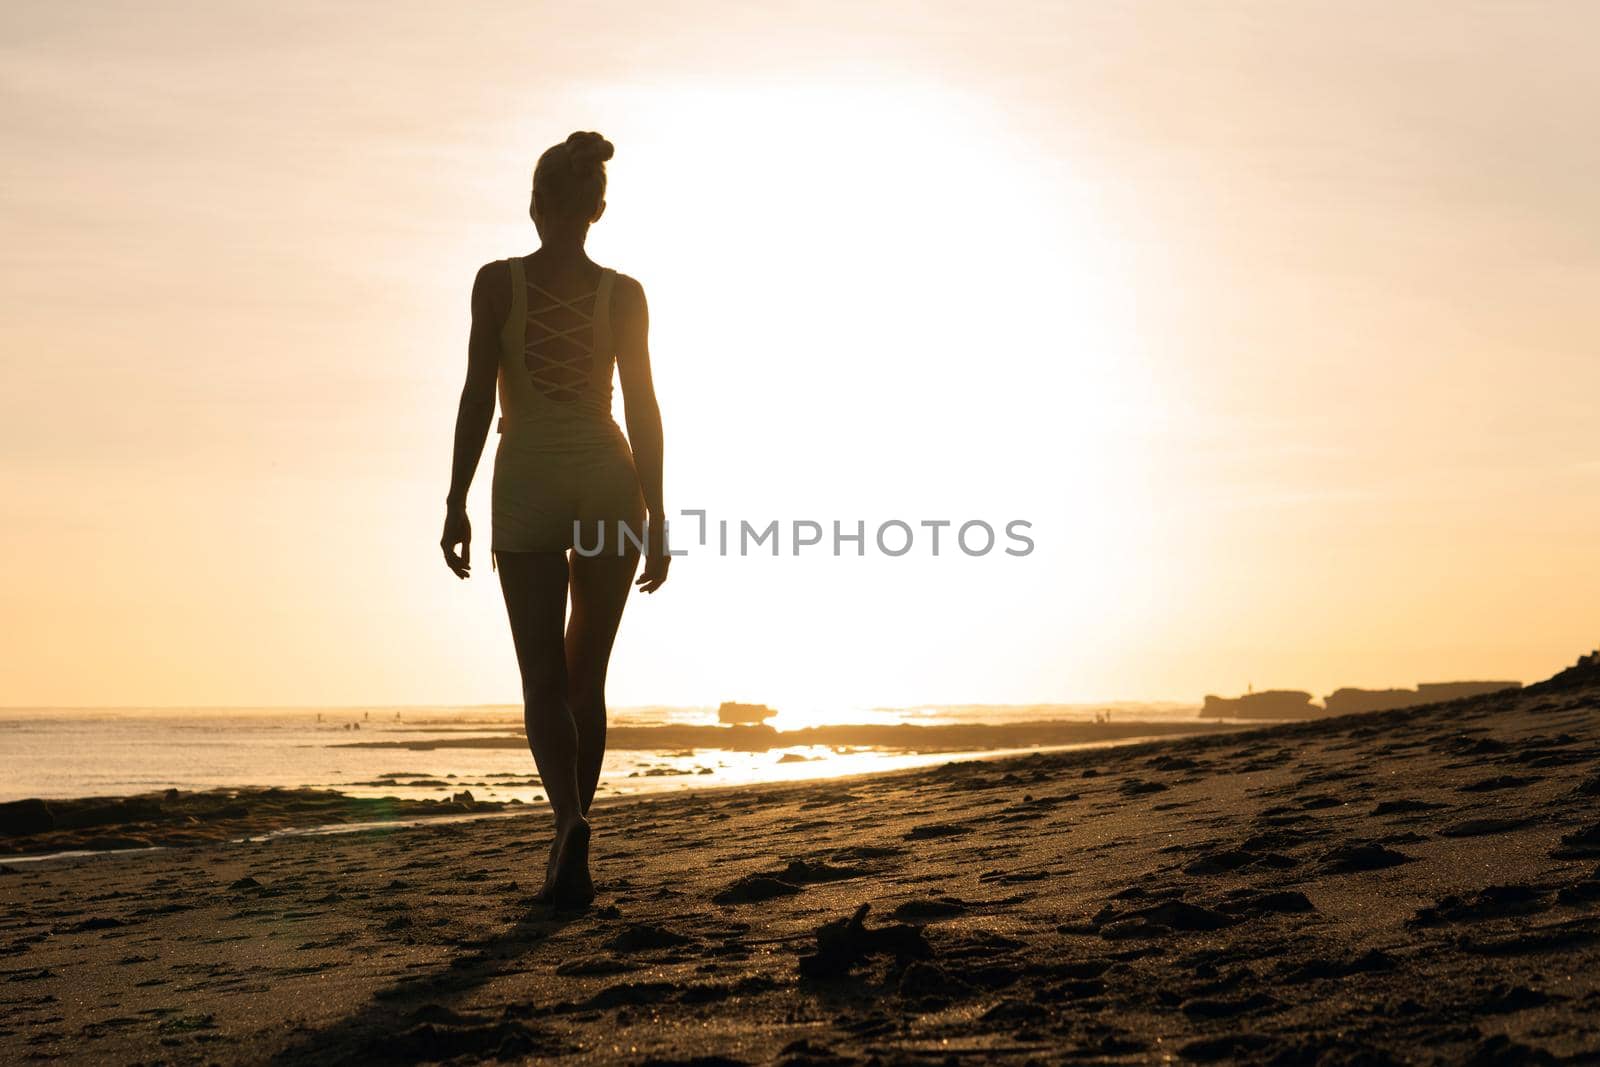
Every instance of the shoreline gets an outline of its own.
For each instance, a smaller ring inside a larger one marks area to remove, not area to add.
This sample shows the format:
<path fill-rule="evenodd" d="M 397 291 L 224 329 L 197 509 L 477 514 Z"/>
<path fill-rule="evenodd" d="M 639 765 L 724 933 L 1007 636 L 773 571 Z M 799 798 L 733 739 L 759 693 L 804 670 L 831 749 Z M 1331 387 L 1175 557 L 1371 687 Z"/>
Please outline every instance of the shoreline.
<path fill-rule="evenodd" d="M 163 848 L 172 849 L 237 843 L 312 826 L 335 828 L 360 823 L 381 825 L 519 808 L 522 802 L 476 801 L 468 791 L 447 800 L 408 800 L 391 797 L 368 798 L 316 789 L 250 788 L 189 791 L 175 789 L 118 797 L 92 797 L 47 801 L 34 798 L 0 804 L 0 864 L 47 854 L 76 853 L 95 855 Z"/>
<path fill-rule="evenodd" d="M 207 802 L 219 807 L 267 799 L 291 802 L 312 799 L 331 806 L 342 803 L 354 806 L 392 803 L 410 809 L 434 803 L 450 809 L 431 813 L 409 809 L 390 818 L 283 825 L 283 820 L 293 815 L 281 807 L 254 815 L 256 822 L 230 822 L 223 833 L 207 835 L 188 832 L 150 844 L 14 852 L 9 849 L 33 842 L 34 836 L 7 836 L 0 823 L 0 866 L 67 862 L 220 844 L 241 844 L 293 835 L 333 834 L 373 828 L 395 828 L 496 818 L 545 810 L 542 799 L 530 805 L 517 800 L 404 800 L 391 796 L 341 790 L 249 786 L 206 790 L 161 790 L 125 796 L 92 796 L 46 800 L 42 803 L 68 809 L 150 803 L 177 793 L 177 799 Z M 953 759 L 909 767 L 848 772 L 824 777 L 707 784 L 683 783 L 680 789 L 660 789 L 595 798 L 594 809 L 599 811 L 657 797 L 708 794 L 731 790 L 774 788 L 917 774 L 942 765 L 1010 759 L 1029 755 L 1109 749 L 1165 741 L 1162 735 L 1138 735 L 1130 738 L 982 752 L 948 753 Z M 136 822 L 99 823 L 77 829 L 110 836 L 120 831 L 160 833 Z M 10 807 L 39 799 L 0 802 L 0 821 Z"/>

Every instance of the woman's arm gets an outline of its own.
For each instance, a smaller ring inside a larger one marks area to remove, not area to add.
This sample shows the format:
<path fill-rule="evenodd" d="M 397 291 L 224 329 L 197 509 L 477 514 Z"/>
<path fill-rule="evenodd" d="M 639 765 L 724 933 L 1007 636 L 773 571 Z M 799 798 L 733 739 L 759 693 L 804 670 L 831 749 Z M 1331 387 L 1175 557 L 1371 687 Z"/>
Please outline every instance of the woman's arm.
<path fill-rule="evenodd" d="M 466 497 L 478 465 L 495 410 L 495 389 L 498 371 L 500 326 L 505 316 L 504 296 L 509 292 L 504 261 L 487 264 L 477 273 L 471 296 L 472 315 L 466 378 L 460 399 L 455 429 L 451 485 L 446 498 L 447 512 L 441 544 L 447 565 L 460 578 L 469 577 L 471 530 L 465 508 Z"/>
<path fill-rule="evenodd" d="M 615 303 L 618 316 L 617 359 L 623 395 L 628 436 L 648 514 L 649 537 L 644 570 L 637 583 L 644 592 L 654 592 L 666 579 L 670 558 L 666 554 L 663 488 L 663 436 L 659 408 L 654 388 L 648 346 L 648 307 L 642 286 L 629 276 L 619 274 L 616 279 Z"/>

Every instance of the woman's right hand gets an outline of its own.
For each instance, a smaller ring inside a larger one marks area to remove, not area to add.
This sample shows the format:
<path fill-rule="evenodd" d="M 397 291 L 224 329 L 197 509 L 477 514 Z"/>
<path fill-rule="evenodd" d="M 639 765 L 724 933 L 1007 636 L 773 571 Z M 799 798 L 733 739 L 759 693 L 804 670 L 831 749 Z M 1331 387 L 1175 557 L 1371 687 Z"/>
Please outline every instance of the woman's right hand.
<path fill-rule="evenodd" d="M 447 567 L 460 578 L 465 579 L 470 576 L 470 556 L 471 528 L 464 505 L 448 505 L 441 544 Z M 459 554 L 455 551 L 457 545 L 461 546 Z"/>
<path fill-rule="evenodd" d="M 665 523 L 661 522 L 649 521 L 647 525 L 645 558 L 643 571 L 634 583 L 643 593 L 654 593 L 666 581 L 671 558 L 668 552 Z"/>

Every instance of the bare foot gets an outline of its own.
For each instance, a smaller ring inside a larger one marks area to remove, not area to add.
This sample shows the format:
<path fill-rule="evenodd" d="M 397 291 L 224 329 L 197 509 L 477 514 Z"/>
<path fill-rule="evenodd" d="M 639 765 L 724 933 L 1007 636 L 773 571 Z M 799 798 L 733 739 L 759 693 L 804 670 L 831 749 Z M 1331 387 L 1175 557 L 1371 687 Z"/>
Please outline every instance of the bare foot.
<path fill-rule="evenodd" d="M 550 884 L 549 902 L 559 909 L 581 909 L 593 901 L 595 894 L 588 863 L 591 829 L 587 821 L 579 818 L 558 838 L 560 845 L 553 878 Z"/>
<path fill-rule="evenodd" d="M 561 841 L 561 836 L 559 832 L 553 837 L 548 854 L 544 883 L 541 888 L 532 898 L 533 902 L 539 904 L 546 904 L 550 903 L 553 887 L 554 877 Z"/>

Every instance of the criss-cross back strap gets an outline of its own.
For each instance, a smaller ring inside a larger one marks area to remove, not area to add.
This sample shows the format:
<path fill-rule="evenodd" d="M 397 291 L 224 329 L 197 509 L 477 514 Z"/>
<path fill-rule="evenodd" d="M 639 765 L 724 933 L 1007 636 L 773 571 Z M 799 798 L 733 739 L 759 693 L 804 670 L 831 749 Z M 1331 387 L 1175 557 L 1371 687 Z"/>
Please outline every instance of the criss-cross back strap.
<path fill-rule="evenodd" d="M 577 306 L 577 301 L 588 300 L 598 295 L 598 288 L 571 298 L 562 298 L 529 279 L 526 285 L 552 301 L 549 305 L 527 311 L 530 316 L 542 315 L 560 308 L 564 308 L 580 316 L 585 322 L 571 329 L 577 329 L 592 322 L 593 312 L 584 310 Z"/>
<path fill-rule="evenodd" d="M 575 399 L 579 394 L 579 383 L 584 381 L 593 352 L 594 303 L 598 300 L 598 288 L 571 298 L 564 298 L 528 279 L 525 285 L 549 301 L 545 306 L 528 309 L 527 320 L 545 331 L 543 336 L 525 340 L 524 349 L 525 356 L 537 356 L 538 364 L 527 361 L 528 370 L 535 383 L 552 399 L 566 400 Z M 567 327 L 555 328 L 538 317 L 563 308 L 578 317 L 579 321 Z M 562 340 L 572 346 L 565 356 L 548 351 L 549 342 Z M 586 330 L 590 332 L 587 341 L 574 335 Z M 590 301 L 590 310 L 584 310 L 577 302 Z"/>

